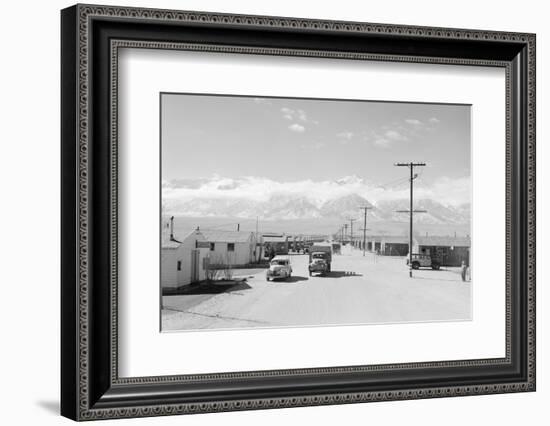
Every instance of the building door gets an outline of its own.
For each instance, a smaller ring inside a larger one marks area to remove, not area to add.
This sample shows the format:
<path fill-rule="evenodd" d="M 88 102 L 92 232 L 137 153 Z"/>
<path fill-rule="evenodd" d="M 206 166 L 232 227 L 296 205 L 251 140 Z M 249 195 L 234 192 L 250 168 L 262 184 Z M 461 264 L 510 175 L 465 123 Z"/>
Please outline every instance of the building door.
<path fill-rule="evenodd" d="M 199 281 L 199 250 L 195 249 L 191 251 L 191 282 L 193 283 Z"/>

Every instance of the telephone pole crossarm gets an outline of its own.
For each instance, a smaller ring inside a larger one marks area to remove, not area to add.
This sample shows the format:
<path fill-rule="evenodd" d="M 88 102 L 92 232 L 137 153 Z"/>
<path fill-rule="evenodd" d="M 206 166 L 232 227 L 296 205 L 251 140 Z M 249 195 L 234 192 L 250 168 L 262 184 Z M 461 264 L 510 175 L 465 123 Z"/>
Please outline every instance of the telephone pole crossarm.
<path fill-rule="evenodd" d="M 396 163 L 393 165 L 398 166 L 403 166 L 407 167 L 416 166 L 426 166 L 426 163 L 422 162 L 411 162 L 407 163 Z"/>

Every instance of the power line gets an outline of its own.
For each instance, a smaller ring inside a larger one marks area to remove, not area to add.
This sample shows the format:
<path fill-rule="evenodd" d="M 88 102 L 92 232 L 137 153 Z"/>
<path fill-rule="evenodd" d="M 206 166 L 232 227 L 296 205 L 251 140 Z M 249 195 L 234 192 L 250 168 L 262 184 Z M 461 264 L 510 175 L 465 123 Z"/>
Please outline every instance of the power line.
<path fill-rule="evenodd" d="M 386 189 L 391 186 L 398 186 L 404 183 L 409 179 L 405 177 L 406 178 L 401 178 L 390 181 L 382 184 L 378 184 L 377 187 L 379 188 Z"/>

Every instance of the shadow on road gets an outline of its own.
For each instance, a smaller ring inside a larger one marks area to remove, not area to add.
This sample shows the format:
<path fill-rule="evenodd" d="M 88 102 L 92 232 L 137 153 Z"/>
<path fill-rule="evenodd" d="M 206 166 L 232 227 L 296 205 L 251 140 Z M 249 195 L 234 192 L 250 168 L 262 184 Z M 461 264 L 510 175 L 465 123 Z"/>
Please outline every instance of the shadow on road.
<path fill-rule="evenodd" d="M 290 278 L 284 279 L 277 279 L 273 280 L 274 282 L 293 283 L 303 281 L 305 281 L 309 279 L 307 277 L 299 276 L 291 276 Z"/>
<path fill-rule="evenodd" d="M 320 277 L 331 278 L 335 278 L 354 277 L 359 277 L 363 274 L 359 274 L 352 271 L 332 271 L 322 275 L 320 275 Z"/>
<path fill-rule="evenodd" d="M 455 279 L 451 279 L 431 277 L 422 277 L 414 275 L 414 272 L 413 274 L 413 278 L 415 279 L 426 280 L 440 281 L 455 282 L 455 283 L 464 282 L 459 278 Z"/>
<path fill-rule="evenodd" d="M 220 293 L 237 291 L 251 289 L 250 285 L 244 281 L 231 283 L 231 282 L 216 284 L 201 283 L 197 284 L 193 284 L 180 289 L 175 293 L 170 295 L 190 295 L 213 294 L 220 294 Z"/>

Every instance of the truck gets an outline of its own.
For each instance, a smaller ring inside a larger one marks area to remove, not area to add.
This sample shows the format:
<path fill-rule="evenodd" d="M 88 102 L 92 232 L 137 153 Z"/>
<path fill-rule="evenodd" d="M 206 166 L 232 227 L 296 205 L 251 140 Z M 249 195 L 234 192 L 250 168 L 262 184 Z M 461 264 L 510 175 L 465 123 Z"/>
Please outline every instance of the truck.
<path fill-rule="evenodd" d="M 413 253 L 411 256 L 412 264 L 412 269 L 418 269 L 422 267 L 426 267 L 435 270 L 440 270 L 441 263 L 438 258 L 433 257 L 427 254 L 417 254 Z M 409 265 L 409 259 L 407 259 L 407 265 Z"/>
<path fill-rule="evenodd" d="M 263 235 L 264 245 L 264 256 L 271 259 L 276 255 L 288 255 L 289 251 L 289 243 L 287 237 L 283 235 Z"/>
<path fill-rule="evenodd" d="M 309 276 L 313 276 L 313 273 L 318 273 L 321 275 L 331 271 L 332 253 L 332 248 L 331 244 L 326 244 L 318 243 L 312 245 L 309 249 Z"/>

